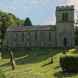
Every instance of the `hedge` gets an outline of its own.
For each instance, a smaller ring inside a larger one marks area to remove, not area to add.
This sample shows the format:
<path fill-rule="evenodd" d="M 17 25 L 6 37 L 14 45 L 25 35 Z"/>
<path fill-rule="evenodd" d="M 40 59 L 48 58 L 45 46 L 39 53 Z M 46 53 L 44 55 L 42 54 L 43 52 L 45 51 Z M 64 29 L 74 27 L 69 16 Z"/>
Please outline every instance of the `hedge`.
<path fill-rule="evenodd" d="M 64 57 L 60 57 L 60 62 L 61 68 L 62 68 L 64 72 L 73 73 L 74 73 L 78 72 L 78 56 L 62 56 Z"/>

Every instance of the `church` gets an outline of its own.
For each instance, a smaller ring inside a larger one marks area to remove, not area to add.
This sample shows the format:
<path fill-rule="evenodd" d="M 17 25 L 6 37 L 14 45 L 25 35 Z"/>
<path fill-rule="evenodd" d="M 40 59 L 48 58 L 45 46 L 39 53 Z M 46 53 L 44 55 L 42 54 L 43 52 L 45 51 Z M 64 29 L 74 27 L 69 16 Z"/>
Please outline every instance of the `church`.
<path fill-rule="evenodd" d="M 8 46 L 8 48 L 17 49 L 24 49 L 29 47 L 30 48 L 36 48 L 34 47 L 40 48 L 44 47 L 45 48 L 53 48 L 58 47 L 59 49 L 59 47 L 63 48 L 66 47 L 70 48 L 74 47 L 74 6 L 57 6 L 56 9 L 56 25 L 41 25 L 43 26 L 39 25 L 29 26 L 24 26 L 10 27 L 8 28 L 6 33 L 4 42 L 3 47 L 7 48 Z"/>

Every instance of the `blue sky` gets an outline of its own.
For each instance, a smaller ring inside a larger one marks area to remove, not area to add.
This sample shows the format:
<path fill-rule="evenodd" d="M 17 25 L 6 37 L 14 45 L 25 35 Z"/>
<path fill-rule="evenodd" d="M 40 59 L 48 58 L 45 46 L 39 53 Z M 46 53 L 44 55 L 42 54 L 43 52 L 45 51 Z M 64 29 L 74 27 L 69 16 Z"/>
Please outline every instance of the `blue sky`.
<path fill-rule="evenodd" d="M 22 19 L 26 19 L 24 18 L 28 17 L 33 21 L 31 22 L 36 25 L 39 24 L 43 24 L 41 25 L 45 24 L 43 25 L 48 24 L 55 24 L 55 11 L 56 5 L 66 4 L 66 0 L 0 0 L 0 10 L 7 11 L 5 12 L 10 12 L 14 14 L 18 17 Z"/>

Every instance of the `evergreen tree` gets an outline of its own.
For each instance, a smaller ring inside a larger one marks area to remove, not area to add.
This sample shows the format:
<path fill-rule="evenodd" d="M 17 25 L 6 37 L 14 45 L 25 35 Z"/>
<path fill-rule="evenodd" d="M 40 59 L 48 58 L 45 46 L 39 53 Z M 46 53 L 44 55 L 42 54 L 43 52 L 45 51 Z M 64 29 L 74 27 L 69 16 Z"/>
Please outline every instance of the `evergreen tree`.
<path fill-rule="evenodd" d="M 27 17 L 24 22 L 24 26 L 32 26 L 32 22 L 31 22 L 30 18 Z"/>

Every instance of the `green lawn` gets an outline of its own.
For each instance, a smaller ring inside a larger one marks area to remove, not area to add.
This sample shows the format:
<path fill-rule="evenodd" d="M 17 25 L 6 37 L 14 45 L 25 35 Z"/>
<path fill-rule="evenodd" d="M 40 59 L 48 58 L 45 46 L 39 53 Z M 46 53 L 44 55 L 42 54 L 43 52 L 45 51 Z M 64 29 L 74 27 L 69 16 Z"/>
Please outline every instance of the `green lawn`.
<path fill-rule="evenodd" d="M 73 74 L 69 75 L 63 74 L 61 68 L 60 69 L 59 59 L 62 55 L 63 50 L 49 49 L 33 49 L 32 53 L 31 51 L 25 53 L 24 56 L 16 57 L 16 65 L 17 63 L 16 68 L 13 72 L 11 69 L 11 66 L 9 64 L 9 59 L 0 59 L 0 68 L 4 73 L 7 77 L 8 78 L 78 78 L 78 75 L 77 74 Z M 75 53 L 72 53 L 75 51 L 68 51 L 69 52 L 66 54 L 75 54 L 77 55 L 76 51 Z M 53 64 L 48 64 L 50 61 L 52 56 L 53 58 L 53 62 L 54 60 Z M 46 66 L 43 66 L 44 65 Z"/>

